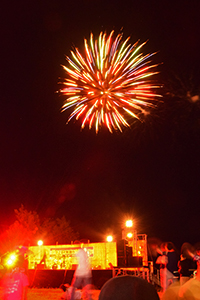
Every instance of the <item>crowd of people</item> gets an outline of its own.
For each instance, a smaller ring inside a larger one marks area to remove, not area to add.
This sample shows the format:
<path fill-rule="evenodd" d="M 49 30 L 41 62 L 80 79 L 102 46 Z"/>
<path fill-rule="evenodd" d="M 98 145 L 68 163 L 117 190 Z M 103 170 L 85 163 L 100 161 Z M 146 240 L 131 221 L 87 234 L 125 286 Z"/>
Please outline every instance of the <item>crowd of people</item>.
<path fill-rule="evenodd" d="M 163 294 L 162 296 L 162 300 L 175 300 L 180 299 L 195 300 L 200 299 L 200 244 L 194 247 L 188 243 L 184 243 L 182 246 L 179 254 L 176 248 L 172 242 L 167 242 L 161 244 L 157 249 L 157 257 L 155 261 L 155 268 L 159 271 L 161 290 Z"/>
<path fill-rule="evenodd" d="M 165 242 L 156 248 L 157 256 L 155 262 L 154 260 L 155 269 L 159 270 L 159 277 L 162 290 L 162 300 L 175 300 L 179 299 L 192 300 L 196 300 L 200 299 L 200 247 L 196 247 L 196 249 L 188 243 L 183 244 L 179 253 L 172 242 Z M 118 276 L 121 278 L 112 278 L 104 285 L 100 293 L 99 300 L 121 300 L 125 299 L 150 300 L 159 299 L 159 297 L 154 286 L 143 279 L 132 276 Z M 92 281 L 92 274 L 87 253 L 83 248 L 80 248 L 76 254 L 78 261 L 78 265 L 75 272 L 70 286 L 69 284 L 64 284 L 60 287 L 63 291 L 61 298 L 62 299 L 72 300 L 85 298 L 83 299 L 91 300 L 90 289 Z M 27 300 L 27 289 L 29 285 L 27 273 L 27 261 L 24 257 L 22 250 L 18 254 L 17 264 L 6 273 L 3 280 L 4 294 L 4 300 Z M 148 296 L 145 296 L 147 291 Z"/>

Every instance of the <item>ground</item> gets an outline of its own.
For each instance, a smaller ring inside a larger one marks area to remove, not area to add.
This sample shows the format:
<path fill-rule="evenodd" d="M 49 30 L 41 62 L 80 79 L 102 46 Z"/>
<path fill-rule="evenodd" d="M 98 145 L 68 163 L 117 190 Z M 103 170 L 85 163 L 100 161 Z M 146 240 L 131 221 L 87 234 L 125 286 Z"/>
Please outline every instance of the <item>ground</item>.
<path fill-rule="evenodd" d="M 62 290 L 60 289 L 48 289 L 42 288 L 44 289 L 31 288 L 33 289 L 28 289 L 28 293 L 27 300 L 44 300 L 42 299 L 49 300 L 59 300 L 62 294 Z M 94 300 L 98 300 L 98 297 L 100 290 L 92 290 L 92 299 Z M 3 291 L 1 287 L 0 290 L 0 300 L 3 300 Z"/>
<path fill-rule="evenodd" d="M 61 289 L 44 289 L 46 288 L 40 289 L 35 288 L 31 289 L 28 289 L 28 291 L 27 300 L 41 300 L 45 299 L 46 300 L 59 300 L 62 294 L 63 293 Z M 100 291 L 98 290 L 92 290 L 92 298 L 93 300 L 97 300 Z M 1 287 L 0 290 L 0 300 L 3 300 L 3 291 Z"/>

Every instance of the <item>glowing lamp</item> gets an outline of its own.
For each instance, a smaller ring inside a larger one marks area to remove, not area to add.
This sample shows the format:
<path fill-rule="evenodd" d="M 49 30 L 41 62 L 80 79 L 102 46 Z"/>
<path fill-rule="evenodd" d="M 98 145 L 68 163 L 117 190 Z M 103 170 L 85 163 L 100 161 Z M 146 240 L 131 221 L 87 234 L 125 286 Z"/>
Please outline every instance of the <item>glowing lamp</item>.
<path fill-rule="evenodd" d="M 128 236 L 126 237 L 130 239 L 133 238 L 133 233 L 132 232 L 128 232 L 126 236 Z"/>
<path fill-rule="evenodd" d="M 8 259 L 7 264 L 8 266 L 9 264 L 9 266 L 13 264 L 13 260 L 12 259 Z"/>
<path fill-rule="evenodd" d="M 13 253 L 10 257 L 10 260 L 14 261 L 16 259 L 16 255 L 14 254 Z"/>
<path fill-rule="evenodd" d="M 38 246 L 42 246 L 43 245 L 43 241 L 41 240 L 40 240 L 37 242 Z"/>
<path fill-rule="evenodd" d="M 109 237 L 108 235 L 106 239 L 107 241 L 108 242 L 112 242 L 113 240 L 113 238 L 110 234 Z"/>
<path fill-rule="evenodd" d="M 125 227 L 131 228 L 129 227 L 133 227 L 133 221 L 131 220 L 127 220 L 125 224 L 127 226 Z"/>
<path fill-rule="evenodd" d="M 17 258 L 15 254 L 11 254 L 6 262 L 7 266 L 10 266 L 14 264 Z"/>

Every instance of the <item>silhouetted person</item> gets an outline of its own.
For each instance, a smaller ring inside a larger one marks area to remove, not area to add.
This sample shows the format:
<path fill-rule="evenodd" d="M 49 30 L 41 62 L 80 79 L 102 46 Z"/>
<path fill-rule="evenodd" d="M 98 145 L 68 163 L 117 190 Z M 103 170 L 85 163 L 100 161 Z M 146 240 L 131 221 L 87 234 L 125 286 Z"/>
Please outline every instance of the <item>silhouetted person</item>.
<path fill-rule="evenodd" d="M 27 298 L 27 288 L 29 284 L 27 275 L 25 274 L 25 270 L 23 267 L 23 261 L 18 261 L 15 265 L 10 271 L 6 273 L 3 279 L 4 296 L 3 300 L 26 300 Z"/>
<path fill-rule="evenodd" d="M 180 285 L 181 285 L 188 281 L 190 278 L 194 270 L 197 269 L 197 263 L 192 258 L 189 254 L 188 250 L 194 252 L 192 249 L 192 246 L 188 243 L 184 243 L 181 248 L 181 254 L 180 259 L 178 263 L 180 278 Z"/>
<path fill-rule="evenodd" d="M 153 285 L 141 278 L 133 276 L 118 276 L 120 277 L 115 277 L 108 280 L 103 286 L 100 292 L 99 296 L 99 300 L 159 300 L 159 297 Z"/>
<path fill-rule="evenodd" d="M 165 242 L 163 243 L 162 243 L 160 248 L 157 248 L 157 251 L 159 255 L 156 261 L 156 264 L 160 265 L 160 283 L 163 293 L 167 288 L 167 272 L 168 274 L 167 265 L 168 261 L 167 252 L 167 243 Z"/>
<path fill-rule="evenodd" d="M 193 260 L 197 262 L 197 271 L 195 276 L 187 281 L 187 282 L 180 286 L 180 288 L 178 292 L 178 299 L 181 300 L 199 300 L 200 298 L 200 248 L 198 248 L 197 247 L 196 252 L 192 252 L 191 249 L 189 249 L 187 250 L 189 255 L 193 258 Z M 173 300 L 172 298 L 169 300 Z"/>
<path fill-rule="evenodd" d="M 167 268 L 173 275 L 175 271 L 178 271 L 178 265 L 179 257 L 175 247 L 173 243 L 172 242 L 168 242 L 167 245 L 167 249 L 166 247 L 168 260 L 167 267 Z"/>

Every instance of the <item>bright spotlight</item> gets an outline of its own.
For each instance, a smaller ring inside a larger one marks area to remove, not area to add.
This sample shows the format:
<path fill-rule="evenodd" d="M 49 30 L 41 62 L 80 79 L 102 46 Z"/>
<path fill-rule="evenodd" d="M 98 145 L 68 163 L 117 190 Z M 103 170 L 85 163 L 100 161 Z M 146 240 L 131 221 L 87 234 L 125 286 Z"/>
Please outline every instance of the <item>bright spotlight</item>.
<path fill-rule="evenodd" d="M 126 223 L 126 227 L 130 227 L 128 228 L 133 227 L 133 221 L 131 220 L 127 220 Z"/>
<path fill-rule="evenodd" d="M 15 263 L 17 258 L 15 254 L 10 254 L 6 262 L 7 267 L 8 266 L 11 266 L 15 264 L 13 263 Z"/>
<path fill-rule="evenodd" d="M 14 261 L 16 259 L 16 255 L 14 254 L 13 253 L 10 257 L 10 260 Z"/>
<path fill-rule="evenodd" d="M 129 239 L 133 238 L 133 233 L 132 232 L 128 232 L 127 234 L 127 238 L 129 238 Z"/>
<path fill-rule="evenodd" d="M 7 264 L 8 266 L 9 264 L 9 266 L 13 264 L 13 260 L 12 259 L 8 259 Z"/>
<path fill-rule="evenodd" d="M 110 234 L 109 237 L 108 235 L 106 239 L 107 241 L 108 242 L 112 242 L 113 240 L 113 238 Z"/>
<path fill-rule="evenodd" d="M 43 241 L 41 240 L 40 240 L 37 242 L 38 246 L 42 246 L 43 245 Z"/>

